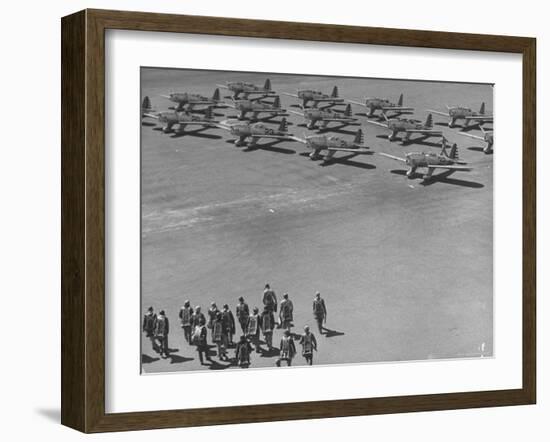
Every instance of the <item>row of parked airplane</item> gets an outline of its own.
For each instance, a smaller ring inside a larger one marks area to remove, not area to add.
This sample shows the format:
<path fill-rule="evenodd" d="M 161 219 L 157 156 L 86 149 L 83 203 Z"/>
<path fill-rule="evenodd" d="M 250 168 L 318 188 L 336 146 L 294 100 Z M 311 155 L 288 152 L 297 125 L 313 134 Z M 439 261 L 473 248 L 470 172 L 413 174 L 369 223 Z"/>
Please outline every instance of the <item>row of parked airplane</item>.
<path fill-rule="evenodd" d="M 170 132 L 177 128 L 177 132 L 184 132 L 187 126 L 215 127 L 226 130 L 236 137 L 235 145 L 254 147 L 261 138 L 301 142 L 312 151 L 309 156 L 313 160 L 323 158 L 324 162 L 330 162 L 336 152 L 348 152 L 358 154 L 374 154 L 364 143 L 363 131 L 359 128 L 353 140 L 346 140 L 339 137 L 322 133 L 300 137 L 288 132 L 287 116 L 291 113 L 303 116 L 308 129 L 315 129 L 326 130 L 331 122 L 337 122 L 340 126 L 361 125 L 351 113 L 351 104 L 362 105 L 369 109 L 367 117 L 374 117 L 376 110 L 380 111 L 379 120 L 367 119 L 369 123 L 390 129 L 389 140 L 394 141 L 399 133 L 404 133 L 403 142 L 408 142 L 413 134 L 419 134 L 423 137 L 441 136 L 441 150 L 438 154 L 419 152 L 407 153 L 405 157 L 398 157 L 383 153 L 378 153 L 388 158 L 406 163 L 409 167 L 407 177 L 413 177 L 418 168 L 427 168 L 423 179 L 429 179 L 436 168 L 460 171 L 471 170 L 459 158 L 456 144 L 450 147 L 441 130 L 434 129 L 432 113 L 428 115 L 425 122 L 400 117 L 402 113 L 411 113 L 414 109 L 403 105 L 403 94 L 395 104 L 385 98 L 366 98 L 364 103 L 340 98 L 336 85 L 330 95 L 315 90 L 299 90 L 296 94 L 282 93 L 302 100 L 301 112 L 282 108 L 279 95 L 271 89 L 271 84 L 268 78 L 263 87 L 244 82 L 231 82 L 218 86 L 211 98 L 189 92 L 162 95 L 176 104 L 175 108 L 164 111 L 154 111 L 148 96 L 143 99 L 141 116 L 158 120 L 163 126 L 163 132 Z M 487 122 L 492 122 L 492 116 L 485 114 L 484 103 L 478 113 L 464 107 L 448 107 L 449 127 L 455 127 L 457 119 L 464 119 L 467 126 L 473 122 L 482 130 L 483 137 L 464 132 L 459 132 L 463 135 L 481 139 L 487 143 L 485 151 L 489 152 L 493 145 L 492 131 L 485 131 L 482 125 Z M 214 118 L 213 109 L 231 107 L 239 112 L 238 119 L 219 121 Z M 269 120 L 276 116 L 284 116 L 278 128 L 274 129 L 258 118 L 263 112 L 269 115 L 261 120 Z M 224 102 L 220 96 L 220 86 L 233 92 L 231 103 Z M 429 110 L 440 115 L 447 115 L 441 111 Z M 346 105 L 344 110 L 335 109 L 340 105 Z M 252 118 L 247 118 L 247 113 L 252 113 Z M 387 116 L 390 111 L 395 115 Z"/>

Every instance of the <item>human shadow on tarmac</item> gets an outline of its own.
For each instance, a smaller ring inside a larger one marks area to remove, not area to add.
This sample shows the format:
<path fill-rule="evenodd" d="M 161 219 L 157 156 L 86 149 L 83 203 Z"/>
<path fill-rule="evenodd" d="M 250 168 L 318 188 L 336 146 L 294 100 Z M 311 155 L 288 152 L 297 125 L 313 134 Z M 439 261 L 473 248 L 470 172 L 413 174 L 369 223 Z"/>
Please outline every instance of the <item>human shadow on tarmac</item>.
<path fill-rule="evenodd" d="M 193 358 L 191 358 L 177 355 L 173 354 L 169 354 L 170 364 L 177 364 L 192 361 L 195 359 Z"/>
<path fill-rule="evenodd" d="M 152 357 L 146 354 L 142 354 L 141 360 L 142 364 L 147 364 L 155 362 L 161 359 L 158 357 Z"/>
<path fill-rule="evenodd" d="M 272 357 L 279 356 L 280 352 L 280 349 L 275 347 L 270 348 L 272 349 L 263 349 L 262 347 L 260 357 L 264 358 L 268 358 Z"/>
<path fill-rule="evenodd" d="M 450 170 L 433 176 L 429 180 L 425 180 L 417 184 L 426 187 L 436 183 L 441 183 L 462 186 L 460 187 L 474 188 L 478 189 L 484 187 L 484 185 L 476 182 L 458 179 L 449 177 L 454 171 Z M 397 175 L 406 176 L 407 171 L 403 170 L 391 170 L 390 172 Z M 412 178 L 422 178 L 422 174 L 416 173 Z"/>
<path fill-rule="evenodd" d="M 333 330 L 325 327 L 323 327 L 323 329 L 325 332 L 323 335 L 327 338 L 328 338 L 345 335 L 345 333 L 340 331 Z"/>

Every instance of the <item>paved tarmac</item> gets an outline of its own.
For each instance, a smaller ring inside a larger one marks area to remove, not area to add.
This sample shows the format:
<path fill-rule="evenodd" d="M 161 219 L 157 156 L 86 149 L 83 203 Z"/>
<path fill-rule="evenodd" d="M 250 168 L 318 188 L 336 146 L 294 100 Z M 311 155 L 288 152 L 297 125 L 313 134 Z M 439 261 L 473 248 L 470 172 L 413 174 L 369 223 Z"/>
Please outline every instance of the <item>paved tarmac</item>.
<path fill-rule="evenodd" d="M 301 143 L 288 141 L 276 143 L 261 139 L 262 146 L 252 149 L 234 146 L 230 133 L 212 128 L 182 135 L 165 134 L 148 119 L 142 124 L 142 312 L 149 306 L 166 310 L 171 323 L 170 358 L 161 360 L 151 349 L 149 341 L 142 338 L 143 373 L 230 368 L 224 361 L 201 367 L 195 349 L 186 344 L 176 316 L 185 299 L 207 311 L 211 301 L 234 308 L 240 295 L 251 307 L 260 306 L 264 283 L 270 283 L 280 299 L 287 291 L 294 304 L 296 333 L 301 333 L 306 323 L 317 336 L 319 348 L 313 364 L 340 364 L 492 356 L 493 348 L 493 156 L 482 153 L 481 142 L 457 135 L 458 129 L 448 129 L 446 118 L 433 115 L 447 138 L 459 145 L 460 156 L 474 168 L 471 172 L 444 173 L 425 185 L 420 178 L 407 180 L 403 164 L 377 155 L 356 156 L 336 153 L 334 162 L 324 167 L 301 154 L 307 151 Z M 342 97 L 356 99 L 366 96 L 388 97 L 396 101 L 403 91 L 406 104 L 416 107 L 414 118 L 425 120 L 427 108 L 445 109 L 445 104 L 460 104 L 477 109 L 484 100 L 489 113 L 492 109 L 492 87 L 485 85 L 284 75 L 268 75 L 277 92 L 294 92 L 300 88 L 313 88 L 329 93 L 337 83 Z M 174 91 L 189 91 L 211 96 L 217 83 L 234 80 L 252 81 L 262 86 L 267 75 L 230 72 L 142 69 L 142 95 L 148 95 L 156 109 L 165 109 L 172 104 L 158 95 Z M 400 156 L 412 151 L 438 152 L 438 138 L 403 146 L 398 142 L 388 142 L 386 129 L 365 123 L 366 117 L 359 116 L 368 146 L 374 151 Z M 319 336 L 312 317 L 312 300 L 318 289 L 327 304 L 329 336 Z M 276 355 L 253 355 L 251 368 L 274 367 Z M 289 116 L 289 131 L 301 136 L 306 131 L 298 115 Z M 356 126 L 330 133 L 352 140 Z M 283 107 L 298 103 L 297 99 L 281 96 Z M 305 365 L 300 350 L 293 365 Z M 276 330 L 274 342 L 277 347 L 282 333 Z M 226 115 L 235 114 L 232 109 L 216 111 Z M 360 106 L 353 106 L 354 112 L 365 112 Z"/>

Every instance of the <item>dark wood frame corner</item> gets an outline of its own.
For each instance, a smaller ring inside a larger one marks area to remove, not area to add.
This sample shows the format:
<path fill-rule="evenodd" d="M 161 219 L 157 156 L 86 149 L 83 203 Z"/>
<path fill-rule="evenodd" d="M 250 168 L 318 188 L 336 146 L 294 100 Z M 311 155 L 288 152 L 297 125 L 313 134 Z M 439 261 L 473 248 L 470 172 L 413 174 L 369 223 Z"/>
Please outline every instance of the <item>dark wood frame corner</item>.
<path fill-rule="evenodd" d="M 536 104 L 536 40 L 532 38 L 315 24 L 99 10 L 86 10 L 62 18 L 62 205 L 62 424 L 86 432 L 96 432 L 332 417 L 525 404 L 534 404 L 536 399 Z M 523 385 L 520 389 L 295 403 L 249 406 L 111 414 L 105 413 L 105 272 L 104 265 L 105 243 L 105 173 L 104 168 L 105 142 L 105 78 L 105 29 L 119 29 L 338 42 L 515 53 L 522 54 L 523 64 Z"/>

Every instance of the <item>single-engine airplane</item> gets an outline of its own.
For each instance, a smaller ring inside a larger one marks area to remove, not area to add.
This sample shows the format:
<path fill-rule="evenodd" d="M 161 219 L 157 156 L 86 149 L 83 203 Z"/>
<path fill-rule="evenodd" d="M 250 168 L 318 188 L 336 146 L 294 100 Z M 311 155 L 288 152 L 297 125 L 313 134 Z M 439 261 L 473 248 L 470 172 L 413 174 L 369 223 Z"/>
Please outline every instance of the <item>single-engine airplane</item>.
<path fill-rule="evenodd" d="M 218 84 L 216 86 L 226 89 L 230 90 L 233 94 L 232 98 L 235 100 L 239 99 L 242 93 L 244 99 L 246 99 L 251 95 L 259 95 L 268 96 L 276 94 L 276 92 L 272 90 L 271 85 L 270 79 L 266 79 L 265 83 L 263 87 L 259 86 L 252 83 L 240 81 L 230 82 L 226 82 L 226 85 Z"/>
<path fill-rule="evenodd" d="M 428 114 L 426 121 L 422 123 L 417 120 L 400 118 L 393 118 L 389 119 L 385 114 L 382 114 L 386 122 L 380 122 L 372 120 L 367 120 L 367 123 L 378 125 L 389 129 L 391 132 L 388 138 L 390 141 L 394 141 L 398 133 L 403 132 L 405 135 L 401 142 L 405 143 L 409 142 L 412 134 L 420 134 L 426 137 L 436 137 L 443 136 L 443 132 L 440 130 L 433 129 L 433 118 L 431 114 Z"/>
<path fill-rule="evenodd" d="M 441 150 L 439 154 L 432 153 L 416 152 L 407 153 L 405 158 L 395 156 L 381 152 L 378 154 L 397 161 L 406 163 L 409 167 L 406 173 L 407 178 L 412 178 L 416 172 L 417 168 L 426 168 L 427 172 L 422 177 L 425 181 L 431 178 L 434 170 L 438 168 L 455 171 L 468 171 L 472 169 L 464 164 L 467 164 L 460 160 L 458 154 L 458 148 L 456 143 L 451 146 L 449 152 L 447 152 L 448 147 L 446 138 L 442 138 Z"/>
<path fill-rule="evenodd" d="M 232 103 L 226 103 L 226 105 L 239 111 L 238 119 L 242 120 L 246 119 L 247 113 L 252 113 L 252 120 L 257 120 L 259 114 L 265 113 L 270 115 L 266 118 L 271 118 L 277 116 L 288 116 L 286 109 L 281 108 L 280 100 L 280 96 L 275 96 L 273 103 L 256 100 L 243 99 L 236 100 Z"/>
<path fill-rule="evenodd" d="M 331 136 L 322 134 L 310 135 L 303 138 L 297 137 L 293 137 L 294 140 L 306 145 L 312 151 L 309 155 L 311 160 L 317 160 L 322 157 L 320 153 L 323 151 L 327 151 L 327 152 L 323 159 L 323 164 L 329 163 L 336 152 L 345 152 L 357 154 L 372 154 L 368 147 L 364 145 L 364 138 L 362 130 L 360 128 L 352 141 L 348 141 L 335 136 Z"/>
<path fill-rule="evenodd" d="M 224 107 L 220 99 L 220 94 L 219 89 L 216 89 L 211 98 L 206 97 L 199 94 L 184 92 L 179 92 L 171 93 L 168 95 L 160 95 L 177 104 L 176 111 L 193 111 L 195 106 Z"/>
<path fill-rule="evenodd" d="M 350 103 L 365 107 L 369 110 L 367 117 L 372 117 L 378 109 L 383 114 L 387 114 L 387 112 L 392 112 L 393 116 L 395 116 L 414 111 L 414 108 L 410 107 L 403 106 L 403 94 L 401 94 L 397 103 L 395 103 L 386 98 L 366 97 L 364 102 L 361 102 L 348 99 L 346 101 Z"/>
<path fill-rule="evenodd" d="M 293 140 L 293 134 L 287 132 L 287 122 L 286 118 L 283 118 L 280 123 L 278 129 L 274 129 L 261 122 L 252 123 L 235 120 L 229 120 L 223 121 L 215 126 L 230 131 L 231 134 L 237 137 L 234 143 L 237 146 L 245 146 L 252 147 L 256 146 L 259 139 L 266 138 L 284 141 L 285 140 Z"/>
<path fill-rule="evenodd" d="M 287 112 L 302 116 L 307 123 L 307 128 L 310 130 L 315 129 L 317 122 L 321 123 L 320 129 L 322 130 L 326 129 L 330 122 L 336 122 L 344 126 L 351 125 L 361 125 L 357 122 L 357 118 L 352 117 L 351 106 L 349 103 L 343 112 L 337 112 L 330 109 L 306 108 L 301 112 L 290 110 Z"/>
<path fill-rule="evenodd" d="M 485 103 L 483 102 L 480 107 L 479 113 L 469 108 L 461 106 L 447 106 L 447 112 L 444 112 L 436 110 L 428 109 L 429 112 L 444 116 L 449 117 L 448 127 L 452 128 L 456 127 L 456 120 L 464 120 L 467 127 L 472 121 L 475 126 L 486 122 L 493 122 L 493 115 L 485 114 Z"/>
<path fill-rule="evenodd" d="M 143 114 L 146 117 L 155 119 L 163 125 L 162 129 L 165 134 L 174 131 L 174 126 L 178 125 L 176 133 L 185 133 L 185 127 L 189 125 L 195 125 L 206 127 L 215 127 L 217 121 L 212 118 L 212 107 L 208 107 L 203 115 L 194 114 L 188 111 L 178 112 L 173 110 L 169 111 L 154 112 L 150 111 Z"/>
<path fill-rule="evenodd" d="M 313 102 L 313 107 L 318 107 L 319 103 L 326 103 L 327 105 L 323 107 L 330 107 L 339 104 L 344 104 L 344 98 L 339 98 L 338 87 L 334 85 L 331 95 L 328 95 L 319 91 L 308 89 L 298 90 L 296 94 L 288 93 L 283 92 L 282 94 L 288 96 L 296 98 L 302 100 L 302 108 L 306 108 L 308 103 L 311 101 Z"/>
<path fill-rule="evenodd" d="M 476 135 L 466 132 L 457 132 L 461 135 L 480 140 L 486 142 L 486 146 L 482 151 L 487 154 L 493 152 L 494 136 L 494 131 L 487 131 L 480 125 L 480 129 L 483 135 Z"/>

